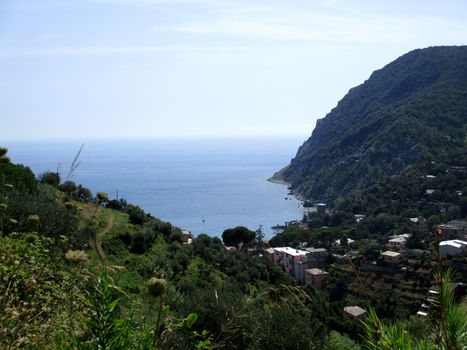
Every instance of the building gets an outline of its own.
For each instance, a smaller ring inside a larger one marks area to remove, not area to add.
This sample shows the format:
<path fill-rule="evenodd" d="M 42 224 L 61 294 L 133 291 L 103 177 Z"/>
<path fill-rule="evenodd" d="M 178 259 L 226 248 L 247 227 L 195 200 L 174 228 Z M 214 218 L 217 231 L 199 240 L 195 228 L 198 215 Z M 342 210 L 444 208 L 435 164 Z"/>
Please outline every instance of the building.
<path fill-rule="evenodd" d="M 344 314 L 351 319 L 355 321 L 361 321 L 367 312 L 366 310 L 358 306 L 347 306 L 345 307 L 344 308 Z"/>
<path fill-rule="evenodd" d="M 326 264 L 328 260 L 328 251 L 324 248 L 315 248 L 311 247 L 309 248 L 305 248 L 305 250 L 309 253 L 306 257 L 306 260 L 309 265 L 309 267 L 324 267 Z"/>
<path fill-rule="evenodd" d="M 386 263 L 393 264 L 397 264 L 403 261 L 404 260 L 404 256 L 402 253 L 398 252 L 390 251 L 389 250 L 382 253 L 381 254 L 381 255 Z"/>
<path fill-rule="evenodd" d="M 430 251 L 429 250 L 415 249 L 407 249 L 403 252 L 407 255 L 405 256 L 414 257 L 421 257 L 425 255 L 429 256 L 430 255 Z"/>
<path fill-rule="evenodd" d="M 361 253 L 357 250 L 352 250 L 348 252 L 344 255 L 349 259 L 353 259 L 357 258 L 360 254 Z"/>
<path fill-rule="evenodd" d="M 313 266 L 309 264 L 307 260 L 307 256 L 302 258 L 303 259 L 295 264 L 294 269 L 293 276 L 297 283 L 301 284 L 305 283 L 305 274 L 306 270 Z"/>
<path fill-rule="evenodd" d="M 467 242 L 462 240 L 449 240 L 447 241 L 441 241 L 439 244 L 439 251 L 441 256 L 444 257 L 460 255 L 466 254 L 467 252 Z"/>
<path fill-rule="evenodd" d="M 263 252 L 264 257 L 272 263 L 274 263 L 274 248 L 266 248 L 268 249 L 264 249 Z"/>
<path fill-rule="evenodd" d="M 183 244 L 191 244 L 192 242 L 192 235 L 190 231 L 186 230 L 182 230 L 182 240 Z"/>
<path fill-rule="evenodd" d="M 274 249 L 274 265 L 282 265 L 287 273 L 288 273 L 295 277 L 296 280 L 300 281 L 300 263 L 304 257 L 306 257 L 308 253 L 307 251 L 296 249 L 289 247 L 278 247 Z"/>
<path fill-rule="evenodd" d="M 467 233 L 467 221 L 457 220 L 452 220 L 445 224 L 440 224 L 439 227 L 441 228 L 442 232 L 442 237 L 446 239 L 463 239 Z"/>
<path fill-rule="evenodd" d="M 305 270 L 305 283 L 313 286 L 317 288 L 322 288 L 325 282 L 329 275 L 329 273 L 323 270 L 316 268 L 313 268 Z"/>
<path fill-rule="evenodd" d="M 349 259 L 347 255 L 337 254 L 332 254 L 333 260 L 338 264 L 347 264 L 349 263 Z"/>
<path fill-rule="evenodd" d="M 405 246 L 407 242 L 407 239 L 412 235 L 408 234 L 403 234 L 399 235 L 390 236 L 387 244 L 391 247 L 394 247 L 401 248 Z"/>
<path fill-rule="evenodd" d="M 365 219 L 365 215 L 361 214 L 355 214 L 354 217 L 356 222 L 358 223 Z"/>
<path fill-rule="evenodd" d="M 324 203 L 318 203 L 316 204 L 317 212 L 318 214 L 323 215 L 325 214 L 326 210 L 326 204 Z"/>
<path fill-rule="evenodd" d="M 413 217 L 409 218 L 409 222 L 414 229 L 418 232 L 422 232 L 427 230 L 428 229 L 427 224 L 427 220 L 422 216 L 418 216 L 420 217 Z"/>
<path fill-rule="evenodd" d="M 298 283 L 305 283 L 305 274 L 306 270 L 315 267 L 323 267 L 327 264 L 328 258 L 328 251 L 324 248 L 315 248 L 311 247 L 309 248 L 305 248 L 304 250 L 307 254 L 303 256 L 300 260 L 295 263 L 293 276 Z"/>

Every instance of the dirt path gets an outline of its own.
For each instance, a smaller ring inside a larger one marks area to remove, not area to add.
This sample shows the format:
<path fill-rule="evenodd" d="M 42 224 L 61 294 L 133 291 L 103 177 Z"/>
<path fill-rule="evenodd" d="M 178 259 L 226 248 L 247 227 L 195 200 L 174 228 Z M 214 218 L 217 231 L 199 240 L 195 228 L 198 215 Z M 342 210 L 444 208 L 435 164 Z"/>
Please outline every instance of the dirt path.
<path fill-rule="evenodd" d="M 105 228 L 96 234 L 95 243 L 96 248 L 99 255 L 103 260 L 107 258 L 104 251 L 102 247 L 102 240 L 105 235 L 106 234 L 113 228 L 115 219 L 113 215 L 110 215 L 109 219 Z"/>

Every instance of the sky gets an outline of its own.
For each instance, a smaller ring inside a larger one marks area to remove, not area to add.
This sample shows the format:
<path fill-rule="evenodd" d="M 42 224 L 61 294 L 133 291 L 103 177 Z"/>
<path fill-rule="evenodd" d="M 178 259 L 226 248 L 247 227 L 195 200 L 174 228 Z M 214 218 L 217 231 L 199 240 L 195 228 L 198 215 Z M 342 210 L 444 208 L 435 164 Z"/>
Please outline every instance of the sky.
<path fill-rule="evenodd" d="M 467 1 L 444 1 L 282 0 L 0 0 L 0 139 L 104 138 L 221 137 L 254 136 L 310 136 L 318 118 L 323 118 L 352 87 L 362 83 L 370 74 L 410 50 L 437 45 L 466 45 L 467 41 Z"/>

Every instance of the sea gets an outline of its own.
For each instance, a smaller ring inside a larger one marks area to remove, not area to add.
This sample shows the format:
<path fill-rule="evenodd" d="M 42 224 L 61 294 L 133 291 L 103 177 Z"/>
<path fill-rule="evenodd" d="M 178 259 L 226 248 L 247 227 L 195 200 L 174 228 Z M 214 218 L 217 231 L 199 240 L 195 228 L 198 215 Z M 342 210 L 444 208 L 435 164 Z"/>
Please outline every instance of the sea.
<path fill-rule="evenodd" d="M 8 154 L 12 162 L 29 166 L 36 175 L 49 171 L 59 171 L 63 181 L 67 179 L 70 167 L 80 148 L 84 144 L 78 159 L 79 164 L 68 178 L 92 190 L 94 194 L 98 191 L 108 193 L 110 198 L 125 198 L 128 202 L 139 206 L 152 215 L 197 235 L 201 233 L 220 237 L 225 229 L 243 225 L 254 231 L 261 227 L 266 237 L 271 238 L 275 232 L 271 227 L 303 218 L 304 209 L 301 202 L 291 195 L 286 186 L 267 181 L 274 173 L 289 163 L 304 139 L 299 137 L 279 138 L 250 138 L 169 139 L 61 140 L 19 141 L 3 142 L 2 146 L 10 148 Z"/>

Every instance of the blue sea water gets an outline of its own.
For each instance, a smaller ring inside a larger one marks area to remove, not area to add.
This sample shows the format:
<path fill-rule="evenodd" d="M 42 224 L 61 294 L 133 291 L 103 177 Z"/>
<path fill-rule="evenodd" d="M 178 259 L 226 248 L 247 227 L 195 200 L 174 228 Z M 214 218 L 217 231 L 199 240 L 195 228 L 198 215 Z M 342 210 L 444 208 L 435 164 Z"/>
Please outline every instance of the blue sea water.
<path fill-rule="evenodd" d="M 83 142 L 85 146 L 79 158 L 81 162 L 71 179 L 95 191 L 107 192 L 114 199 L 118 188 L 119 197 L 139 206 L 154 216 L 197 234 L 206 233 L 212 236 L 220 236 L 225 229 L 241 225 L 256 230 L 261 224 L 267 237 L 273 234 L 271 226 L 302 218 L 303 208 L 300 202 L 288 194 L 287 186 L 270 183 L 266 180 L 276 171 L 288 164 L 303 140 L 298 138 L 261 138 L 213 139 L 175 139 L 63 141 L 17 141 L 3 143 L 8 147 L 11 161 L 29 166 L 37 175 L 46 171 L 54 171 L 58 168 L 63 178 L 68 172 L 71 163 Z"/>

